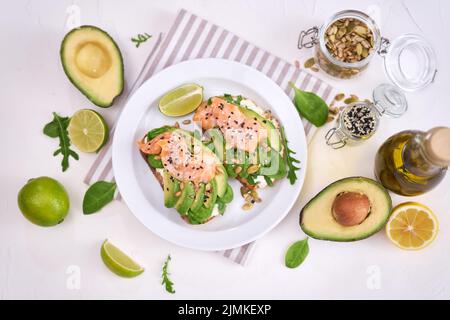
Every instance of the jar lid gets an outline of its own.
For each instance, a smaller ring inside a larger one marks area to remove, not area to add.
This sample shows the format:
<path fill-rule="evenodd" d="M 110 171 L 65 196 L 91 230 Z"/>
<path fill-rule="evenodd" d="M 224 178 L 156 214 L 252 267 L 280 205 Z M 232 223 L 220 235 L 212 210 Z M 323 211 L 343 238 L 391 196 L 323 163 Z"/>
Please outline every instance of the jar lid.
<path fill-rule="evenodd" d="M 402 89 L 408 91 L 413 91 L 421 89 L 433 82 L 437 69 L 436 56 L 430 44 L 425 39 L 418 35 L 414 34 L 405 34 L 393 40 L 385 50 L 385 56 L 384 63 L 387 75 L 393 83 Z M 384 39 L 385 43 L 388 41 Z"/>
<path fill-rule="evenodd" d="M 385 114 L 389 116 L 394 118 L 399 117 L 405 113 L 408 107 L 406 97 L 404 93 L 398 88 L 390 84 L 385 83 L 380 85 L 374 89 L 373 94 L 373 101 L 376 108 L 381 115 Z"/>

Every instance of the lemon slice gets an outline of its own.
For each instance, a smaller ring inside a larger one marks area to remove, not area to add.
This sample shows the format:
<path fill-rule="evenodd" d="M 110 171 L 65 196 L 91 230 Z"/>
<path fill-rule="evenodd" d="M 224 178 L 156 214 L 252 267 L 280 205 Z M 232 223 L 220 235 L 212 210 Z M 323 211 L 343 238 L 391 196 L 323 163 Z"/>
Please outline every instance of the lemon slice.
<path fill-rule="evenodd" d="M 196 109 L 202 103 L 203 97 L 203 88 L 196 84 L 185 84 L 170 91 L 163 96 L 159 102 L 159 108 L 161 112 L 165 115 L 170 116 L 182 116 L 190 113 Z"/>
<path fill-rule="evenodd" d="M 108 127 L 102 116 L 94 110 L 87 109 L 83 109 L 76 112 L 71 118 L 68 128 L 68 132 L 71 143 L 77 147 L 80 151 L 89 153 L 98 151 L 106 142 L 108 138 Z"/>
<path fill-rule="evenodd" d="M 391 241 L 402 249 L 411 250 L 418 250 L 423 248 L 430 244 L 435 238 L 437 234 L 439 226 L 437 218 L 429 208 L 422 204 L 414 202 L 407 202 L 400 204 L 393 209 L 391 216 L 386 226 L 386 231 L 387 235 Z"/>
<path fill-rule="evenodd" d="M 145 270 L 141 266 L 124 253 L 118 248 L 106 240 L 102 243 L 101 251 L 101 255 L 102 259 L 105 264 L 111 271 L 120 276 L 129 278 L 135 277 L 141 274 Z"/>

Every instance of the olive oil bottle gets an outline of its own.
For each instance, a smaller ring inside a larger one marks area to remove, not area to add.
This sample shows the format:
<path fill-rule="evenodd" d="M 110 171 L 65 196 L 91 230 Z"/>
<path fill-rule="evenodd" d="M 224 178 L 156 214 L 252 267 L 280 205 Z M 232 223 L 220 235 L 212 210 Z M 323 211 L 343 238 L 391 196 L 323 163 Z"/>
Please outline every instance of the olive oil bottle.
<path fill-rule="evenodd" d="M 420 131 L 402 131 L 388 138 L 378 150 L 375 161 L 375 174 L 378 180 L 388 189 L 398 194 L 408 196 L 415 196 L 426 192 L 430 190 L 442 181 L 450 164 L 450 128 L 444 127 L 436 127 L 426 132 Z"/>

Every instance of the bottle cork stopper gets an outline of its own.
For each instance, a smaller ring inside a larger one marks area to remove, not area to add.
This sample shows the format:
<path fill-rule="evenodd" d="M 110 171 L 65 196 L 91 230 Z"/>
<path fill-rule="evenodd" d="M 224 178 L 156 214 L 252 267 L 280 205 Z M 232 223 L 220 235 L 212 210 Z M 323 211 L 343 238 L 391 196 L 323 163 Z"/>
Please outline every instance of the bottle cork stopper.
<path fill-rule="evenodd" d="M 440 165 L 445 166 L 450 165 L 450 128 L 444 127 L 437 127 L 428 131 L 427 137 L 425 141 L 425 149 L 431 161 L 435 162 Z"/>

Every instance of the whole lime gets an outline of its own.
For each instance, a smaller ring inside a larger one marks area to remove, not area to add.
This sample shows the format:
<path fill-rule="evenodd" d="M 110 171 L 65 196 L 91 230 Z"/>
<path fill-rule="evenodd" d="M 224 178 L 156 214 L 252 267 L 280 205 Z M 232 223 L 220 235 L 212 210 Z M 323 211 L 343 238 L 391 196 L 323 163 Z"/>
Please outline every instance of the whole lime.
<path fill-rule="evenodd" d="M 67 215 L 69 210 L 70 204 L 68 195 L 62 184 L 52 178 L 43 176 L 37 178 L 31 179 L 23 186 L 18 195 L 18 205 L 23 215 L 30 221 L 35 224 L 42 226 L 53 226 L 62 222 Z"/>

